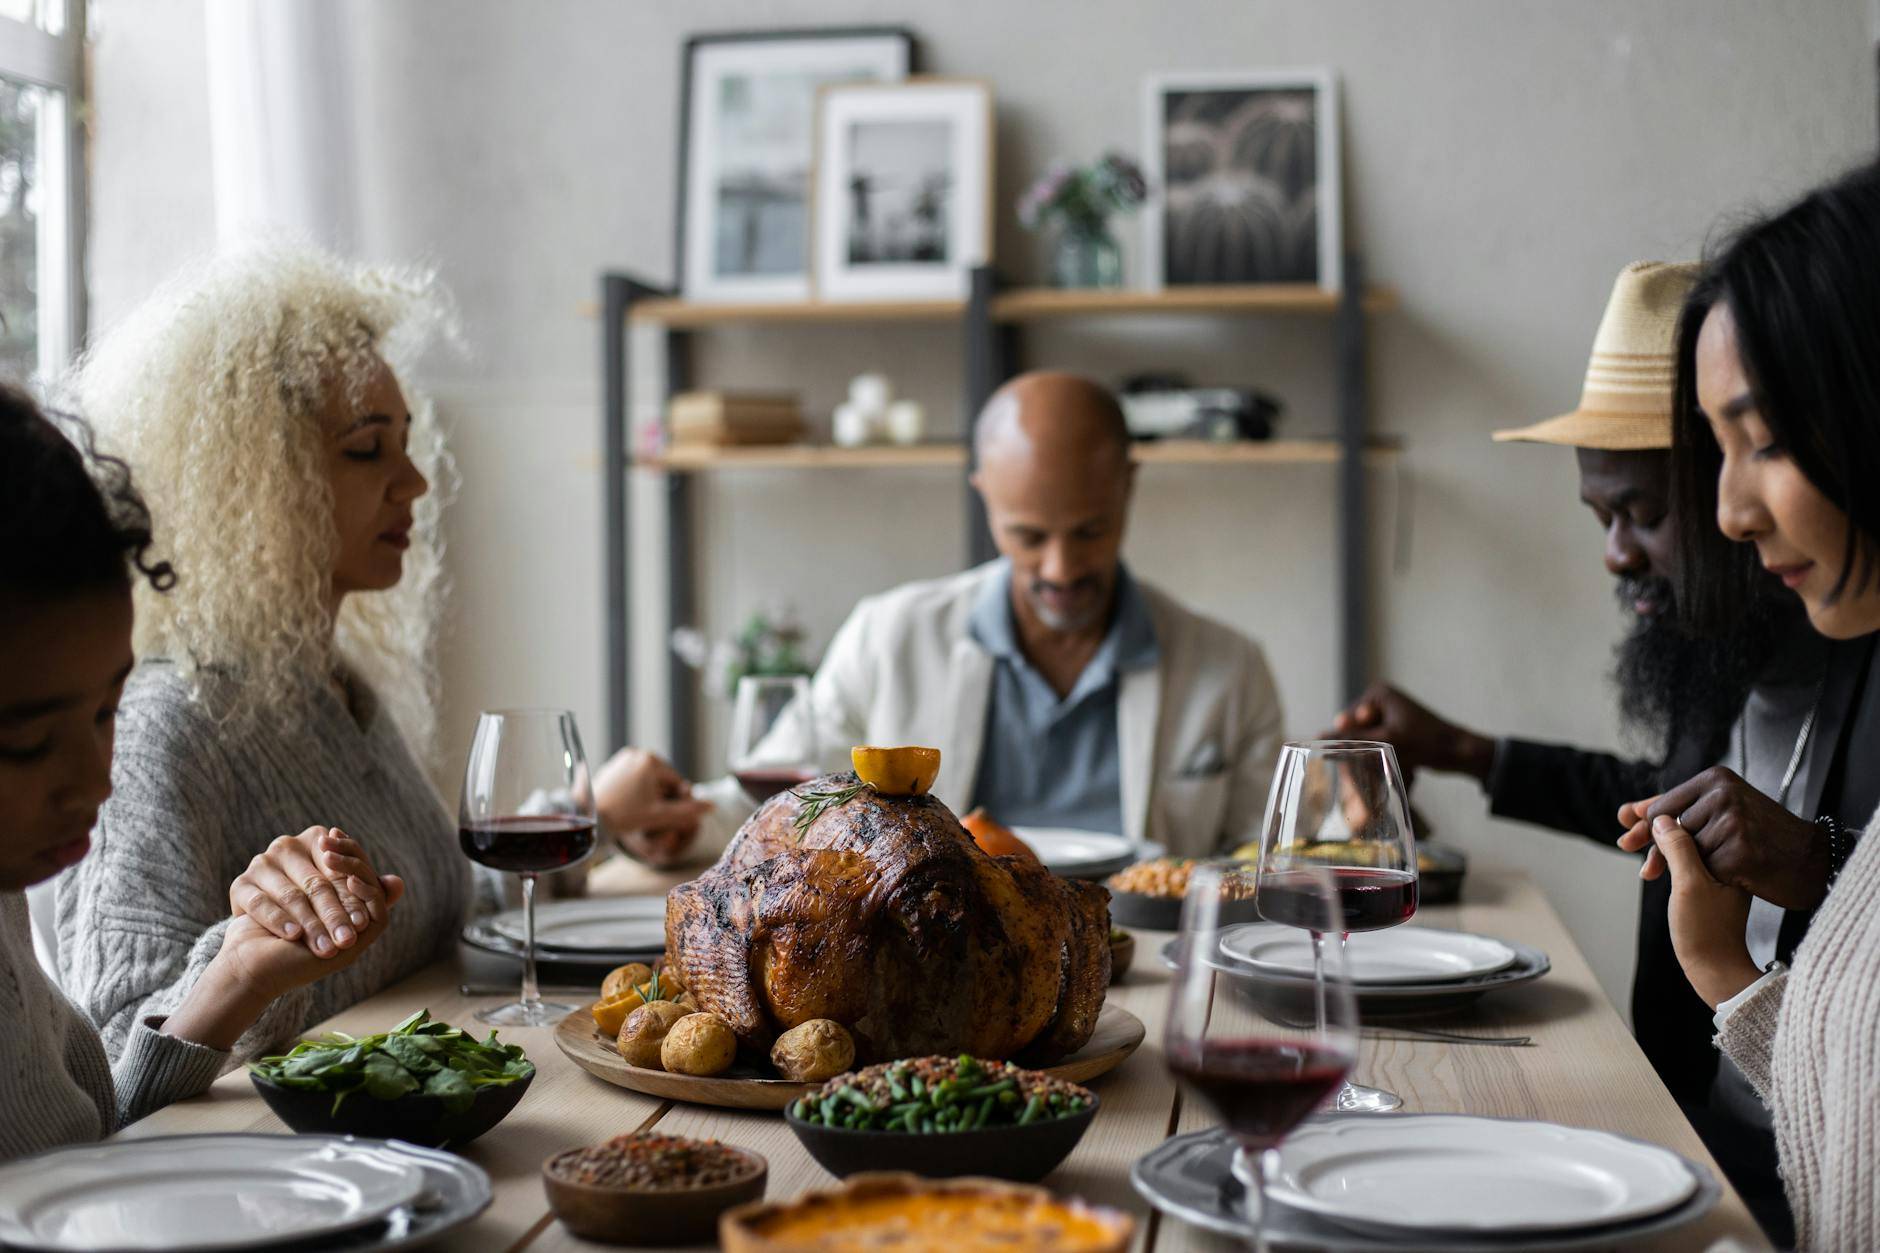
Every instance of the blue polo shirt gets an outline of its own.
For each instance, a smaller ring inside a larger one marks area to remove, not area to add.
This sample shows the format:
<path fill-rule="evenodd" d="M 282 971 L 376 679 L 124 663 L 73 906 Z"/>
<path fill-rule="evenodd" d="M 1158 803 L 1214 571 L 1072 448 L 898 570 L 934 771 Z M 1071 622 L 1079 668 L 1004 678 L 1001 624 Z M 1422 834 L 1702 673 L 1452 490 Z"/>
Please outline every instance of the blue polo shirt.
<path fill-rule="evenodd" d="M 1118 701 L 1121 673 L 1155 666 L 1160 653 L 1147 604 L 1127 570 L 1119 567 L 1114 615 L 1109 631 L 1069 694 L 1060 700 L 1053 686 L 1025 659 L 1018 642 L 1011 604 L 1011 566 L 1005 561 L 988 582 L 969 619 L 969 634 L 995 661 L 973 802 L 1006 826 L 1064 827 L 1112 833 L 1122 833 Z"/>

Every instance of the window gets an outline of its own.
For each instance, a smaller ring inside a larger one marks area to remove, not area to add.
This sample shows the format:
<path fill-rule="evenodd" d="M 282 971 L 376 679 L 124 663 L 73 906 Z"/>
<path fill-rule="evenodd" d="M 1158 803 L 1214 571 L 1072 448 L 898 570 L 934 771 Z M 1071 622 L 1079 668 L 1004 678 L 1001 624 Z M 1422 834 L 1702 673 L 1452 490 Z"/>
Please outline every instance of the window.
<path fill-rule="evenodd" d="M 0 0 L 0 378 L 17 382 L 49 379 L 67 364 L 83 332 L 81 160 L 72 102 L 79 89 L 83 19 L 82 0 Z"/>

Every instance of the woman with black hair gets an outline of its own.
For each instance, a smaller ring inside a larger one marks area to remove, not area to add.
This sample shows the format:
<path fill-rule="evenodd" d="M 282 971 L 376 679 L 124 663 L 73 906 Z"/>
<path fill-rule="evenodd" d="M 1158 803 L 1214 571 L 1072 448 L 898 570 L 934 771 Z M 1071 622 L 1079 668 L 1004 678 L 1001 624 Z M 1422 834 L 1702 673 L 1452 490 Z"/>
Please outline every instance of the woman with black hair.
<path fill-rule="evenodd" d="M 202 1091 L 219 1075 L 236 1040 L 275 998 L 346 966 L 377 939 L 404 887 L 394 876 L 376 877 L 355 843 L 323 828 L 302 833 L 328 878 L 349 886 L 348 898 L 370 903 L 371 918 L 352 947 L 324 960 L 300 943 L 277 938 L 248 916 L 233 920 L 219 952 L 168 1016 L 140 1019 L 115 1067 L 109 1064 L 97 1031 L 43 974 L 33 950 L 25 889 L 84 859 L 99 806 L 110 792 L 115 706 L 131 667 L 132 577 L 162 589 L 175 579 L 168 565 L 149 559 L 150 521 L 121 463 L 93 457 L 103 482 L 93 482 L 84 453 L 25 396 L 0 386 L 0 1160 L 101 1136 L 171 1101 Z"/>
<path fill-rule="evenodd" d="M 1816 191 L 1783 213 L 1742 230 L 1711 262 L 1687 301 L 1680 333 L 1678 413 L 1673 453 L 1676 510 L 1687 526 L 1708 520 L 1799 597 L 1817 632 L 1845 640 L 1880 630 L 1880 254 L 1880 167 L 1868 166 Z M 1757 832 L 1722 796 L 1673 793 L 1638 808 L 1673 879 L 1670 922 L 1680 961 L 1695 991 L 1717 1011 L 1718 1043 L 1769 1104 L 1800 1248 L 1865 1250 L 1880 1246 L 1880 942 L 1880 815 L 1861 833 L 1823 819 L 1818 852 L 1826 859 L 1830 890 L 1790 968 L 1758 969 L 1744 942 L 1749 896 L 1713 877 L 1705 862 L 1727 840 L 1755 844 Z M 1687 610 L 1714 618 L 1739 606 L 1757 569 L 1716 555 L 1709 537 L 1695 531 L 1686 537 Z"/>

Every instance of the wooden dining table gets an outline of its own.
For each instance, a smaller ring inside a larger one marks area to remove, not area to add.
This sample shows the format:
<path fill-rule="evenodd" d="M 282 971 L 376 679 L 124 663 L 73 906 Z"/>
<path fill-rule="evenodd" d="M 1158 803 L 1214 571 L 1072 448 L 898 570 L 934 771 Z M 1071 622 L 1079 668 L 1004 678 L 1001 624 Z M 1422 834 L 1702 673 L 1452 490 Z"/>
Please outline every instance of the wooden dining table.
<path fill-rule="evenodd" d="M 1651 1249 L 1709 1250 L 1731 1236 L 1743 1250 L 1770 1246 L 1634 1042 L 1572 939 L 1534 882 L 1519 873 L 1473 873 L 1459 905 L 1424 908 L 1417 922 L 1502 937 L 1546 951 L 1553 969 L 1539 981 L 1494 992 L 1464 1011 L 1419 1023 L 1462 1034 L 1530 1036 L 1527 1047 L 1498 1047 L 1411 1038 L 1382 1022 L 1368 1025 L 1353 1079 L 1399 1093 L 1408 1112 L 1447 1112 L 1545 1120 L 1610 1131 L 1666 1146 L 1711 1170 L 1723 1184 L 1722 1202 L 1702 1221 L 1648 1241 Z M 780 1114 L 745 1112 L 663 1101 L 608 1085 L 561 1055 L 550 1028 L 503 1029 L 501 1038 L 521 1044 L 539 1069 L 531 1090 L 504 1123 L 462 1151 L 494 1180 L 494 1201 L 481 1216 L 431 1247 L 484 1253 L 542 1253 L 603 1248 L 573 1236 L 550 1214 L 540 1176 L 542 1161 L 561 1150 L 644 1129 L 715 1139 L 753 1149 L 769 1161 L 768 1197 L 786 1199 L 836 1182 L 797 1143 Z M 1130 1186 L 1131 1164 L 1169 1136 L 1209 1126 L 1213 1118 L 1198 1101 L 1180 1099 L 1160 1050 L 1169 979 L 1159 957 L 1169 933 L 1139 931 L 1135 964 L 1109 995 L 1148 1026 L 1145 1044 L 1116 1071 L 1092 1083 L 1103 1099 L 1100 1114 L 1071 1156 L 1044 1181 L 1053 1190 L 1129 1211 L 1137 1218 L 1135 1249 L 1162 1252 L 1234 1249 L 1234 1242 L 1157 1213 Z M 460 1026 L 496 998 L 460 995 L 467 970 L 488 978 L 487 958 L 468 952 L 415 974 L 316 1027 L 362 1034 L 385 1029 L 420 1008 Z M 185 1133 L 285 1131 L 239 1069 L 224 1076 L 202 1097 L 175 1104 L 122 1131 L 123 1138 Z M 667 881 L 623 865 L 596 870 L 596 890 L 661 889 Z"/>

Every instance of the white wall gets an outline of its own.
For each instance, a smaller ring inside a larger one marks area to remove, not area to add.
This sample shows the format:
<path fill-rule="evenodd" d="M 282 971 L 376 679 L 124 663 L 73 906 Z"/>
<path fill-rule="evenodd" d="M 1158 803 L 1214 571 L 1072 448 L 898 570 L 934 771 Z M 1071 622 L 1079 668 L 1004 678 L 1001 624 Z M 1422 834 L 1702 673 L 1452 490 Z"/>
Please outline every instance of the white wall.
<path fill-rule="evenodd" d="M 1011 218 L 1012 197 L 1049 158 L 1140 146 L 1140 79 L 1157 70 L 1332 64 L 1342 74 L 1348 230 L 1376 278 L 1401 290 L 1403 310 L 1377 320 L 1371 371 L 1375 425 L 1407 442 L 1398 470 L 1376 474 L 1380 670 L 1482 728 L 1608 744 L 1616 733 L 1605 672 L 1620 623 L 1565 451 L 1490 446 L 1487 431 L 1570 408 L 1611 277 L 1631 258 L 1693 256 L 1726 210 L 1780 201 L 1875 148 L 1874 0 L 1699 0 L 1540 2 L 1293 0 L 1146 5 L 1123 0 L 841 4 L 762 0 L 665 5 L 467 0 L 376 5 L 350 0 L 361 241 L 370 256 L 435 258 L 462 300 L 478 356 L 434 373 L 467 483 L 449 524 L 458 600 L 446 658 L 448 727 L 495 701 L 567 702 L 598 739 L 602 712 L 598 326 L 576 314 L 605 266 L 670 277 L 679 46 L 691 31 L 896 21 L 918 30 L 925 69 L 989 78 L 999 96 L 999 258 L 1012 277 L 1036 279 L 1043 251 Z M 1128 556 L 1172 591 L 1263 638 L 1279 673 L 1293 732 L 1314 732 L 1333 710 L 1331 476 L 1324 468 L 1145 472 Z M 946 475 L 730 476 L 700 484 L 699 588 L 710 627 L 727 631 L 755 606 L 788 598 L 822 639 L 857 596 L 893 581 L 952 569 L 961 558 L 959 487 Z M 208 243 L 211 221 L 199 0 L 99 0 L 93 285 L 100 320 L 132 303 L 186 251 Z M 1294 434 L 1330 426 L 1326 326 L 1196 321 L 1039 328 L 1026 359 L 1099 373 L 1170 364 L 1208 379 L 1264 385 L 1288 398 Z M 858 368 L 884 367 L 946 420 L 958 420 L 959 342 L 951 328 L 715 332 L 701 345 L 701 377 L 730 385 L 799 387 L 809 405 L 827 407 Z M 1627 862 L 1597 849 L 1486 820 L 1471 786 L 1426 780 L 1418 802 L 1478 859 L 1525 864 L 1541 878 L 1615 996 L 1628 980 L 1635 895 Z M 658 492 L 638 484 L 635 600 L 640 734 L 657 745 L 661 730 Z"/>

